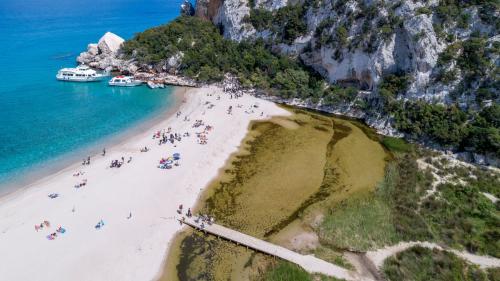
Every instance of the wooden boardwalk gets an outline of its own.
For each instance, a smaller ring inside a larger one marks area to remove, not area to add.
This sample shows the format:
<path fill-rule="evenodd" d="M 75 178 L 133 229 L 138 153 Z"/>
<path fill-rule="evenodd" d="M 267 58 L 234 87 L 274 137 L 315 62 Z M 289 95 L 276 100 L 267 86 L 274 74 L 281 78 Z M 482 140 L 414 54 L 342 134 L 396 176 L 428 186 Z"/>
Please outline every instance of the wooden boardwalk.
<path fill-rule="evenodd" d="M 203 229 L 199 223 L 196 223 L 194 218 L 186 218 L 180 221 L 180 222 L 202 231 L 247 247 L 257 251 L 283 259 L 298 265 L 310 273 L 318 273 L 346 280 L 367 280 L 358 275 L 357 273 L 317 258 L 312 255 L 303 255 L 285 248 L 251 236 L 216 224 L 209 225 L 205 223 Z"/>

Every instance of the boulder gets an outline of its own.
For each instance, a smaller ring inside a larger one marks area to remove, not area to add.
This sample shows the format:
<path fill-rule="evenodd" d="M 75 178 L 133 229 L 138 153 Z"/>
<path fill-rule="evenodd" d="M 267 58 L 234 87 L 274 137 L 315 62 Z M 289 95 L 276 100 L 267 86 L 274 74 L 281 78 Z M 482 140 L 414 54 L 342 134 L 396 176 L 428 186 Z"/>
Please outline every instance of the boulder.
<path fill-rule="evenodd" d="M 124 42 L 125 40 L 119 36 L 115 34 L 110 32 L 106 32 L 100 39 L 98 42 L 97 46 L 98 46 L 99 53 L 104 54 L 116 53 Z"/>
<path fill-rule="evenodd" d="M 164 69 L 170 73 L 170 74 L 174 74 L 176 73 L 178 68 L 180 67 L 182 59 L 184 55 L 184 53 L 182 52 L 177 52 L 177 53 L 169 58 L 166 63 L 165 68 L 167 69 Z"/>
<path fill-rule="evenodd" d="M 99 53 L 98 46 L 97 44 L 93 43 L 89 44 L 88 44 L 87 48 L 87 52 L 89 55 L 94 56 L 98 54 Z"/>
<path fill-rule="evenodd" d="M 91 67 L 106 70 L 119 70 L 126 67 L 126 62 L 119 58 L 118 57 L 119 50 L 124 41 L 124 39 L 113 33 L 107 31 L 100 39 L 98 43 L 94 43 L 88 44 L 86 52 L 82 52 L 77 58 L 77 62 L 89 65 Z"/>

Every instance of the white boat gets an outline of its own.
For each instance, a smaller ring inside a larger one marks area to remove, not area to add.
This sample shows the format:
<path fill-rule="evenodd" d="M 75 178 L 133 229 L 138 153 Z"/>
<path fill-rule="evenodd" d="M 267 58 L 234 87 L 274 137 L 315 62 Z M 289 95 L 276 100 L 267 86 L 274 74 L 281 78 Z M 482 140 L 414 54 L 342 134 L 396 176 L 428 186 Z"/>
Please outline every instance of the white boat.
<path fill-rule="evenodd" d="M 107 83 L 111 86 L 119 86 L 126 87 L 137 86 L 143 83 L 139 80 L 135 80 L 134 77 L 130 76 L 117 76 L 115 77 L 114 77 Z"/>
<path fill-rule="evenodd" d="M 108 75 L 105 73 L 99 73 L 96 71 L 85 65 L 80 65 L 75 68 L 64 68 L 59 70 L 56 76 L 56 79 L 61 81 L 84 82 L 90 82 L 99 81 Z"/>

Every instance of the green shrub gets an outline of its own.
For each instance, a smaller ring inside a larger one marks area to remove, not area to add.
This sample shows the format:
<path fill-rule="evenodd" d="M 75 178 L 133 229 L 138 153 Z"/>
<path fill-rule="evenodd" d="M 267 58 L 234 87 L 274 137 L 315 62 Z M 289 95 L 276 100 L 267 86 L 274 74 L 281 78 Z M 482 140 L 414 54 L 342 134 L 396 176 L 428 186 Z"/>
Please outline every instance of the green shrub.
<path fill-rule="evenodd" d="M 442 184 L 437 187 L 439 196 L 431 196 L 422 203 L 421 208 L 421 213 L 438 239 L 449 245 L 456 247 L 465 247 L 469 252 L 486 254 L 500 258 L 500 225 L 499 212 L 491 201 L 482 195 L 477 187 L 470 185 L 462 185 Z"/>
<path fill-rule="evenodd" d="M 184 55 L 178 73 L 203 82 L 221 81 L 225 73 L 232 73 L 238 77 L 244 86 L 261 88 L 285 97 L 295 97 L 308 98 L 318 94 L 323 97 L 321 85 L 323 81 L 317 75 L 294 60 L 285 56 L 275 55 L 269 51 L 264 41 L 260 40 L 253 42 L 236 42 L 224 39 L 217 29 L 211 23 L 195 17 L 180 17 L 166 25 L 150 29 L 138 34 L 130 40 L 126 41 L 123 47 L 124 53 L 130 58 L 135 58 L 138 62 L 149 64 L 162 63 L 182 49 Z"/>
<path fill-rule="evenodd" d="M 396 126 L 400 130 L 409 134 L 414 138 L 427 137 L 436 142 L 445 146 L 458 147 L 462 142 L 464 137 L 468 132 L 468 128 L 466 123 L 467 119 L 467 114 L 454 106 L 447 107 L 440 105 L 429 104 L 424 102 L 406 102 L 394 115 Z"/>
<path fill-rule="evenodd" d="M 475 281 L 484 280 L 482 281 L 494 280 L 487 277 L 486 273 L 477 267 L 469 264 L 452 253 L 442 251 L 435 249 L 430 249 L 416 246 L 387 259 L 384 263 L 383 268 L 383 272 L 387 280 L 392 281 L 406 280 L 423 281 L 431 280 L 438 281 Z"/>
<path fill-rule="evenodd" d="M 385 135 L 382 139 L 382 143 L 384 147 L 393 152 L 410 152 L 412 149 L 412 145 L 403 140 L 405 139 L 386 136 Z"/>
<path fill-rule="evenodd" d="M 317 274 L 310 274 L 300 267 L 294 264 L 284 261 L 280 261 L 277 266 L 270 269 L 264 274 L 263 278 L 258 280 L 269 281 L 329 281 L 341 281 L 335 278 Z"/>
<path fill-rule="evenodd" d="M 432 13 L 432 11 L 427 7 L 420 7 L 416 9 L 415 12 L 416 15 L 426 14 L 427 15 L 431 15 Z"/>
<path fill-rule="evenodd" d="M 305 6 L 301 4 L 296 5 L 291 5 L 280 8 L 274 11 L 269 11 L 261 8 L 255 9 L 251 9 L 249 18 L 246 18 L 245 21 L 250 22 L 257 31 L 270 30 L 277 34 L 282 41 L 286 43 L 291 43 L 298 37 L 304 34 L 307 30 L 307 26 L 304 18 L 304 14 L 306 10 Z"/>

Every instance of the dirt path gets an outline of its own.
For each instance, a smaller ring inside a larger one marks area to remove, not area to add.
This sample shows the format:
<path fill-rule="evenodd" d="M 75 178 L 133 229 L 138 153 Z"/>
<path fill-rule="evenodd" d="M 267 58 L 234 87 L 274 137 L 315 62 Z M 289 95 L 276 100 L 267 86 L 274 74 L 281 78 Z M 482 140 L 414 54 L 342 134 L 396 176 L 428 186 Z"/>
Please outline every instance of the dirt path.
<path fill-rule="evenodd" d="M 500 267 L 500 259 L 494 257 L 477 255 L 469 253 L 465 251 L 460 251 L 452 249 L 442 247 L 437 244 L 429 242 L 400 242 L 398 244 L 373 251 L 366 252 L 366 257 L 379 269 L 381 268 L 385 260 L 389 257 L 406 250 L 414 246 L 419 246 L 431 249 L 439 249 L 439 250 L 451 252 L 465 260 L 482 268 Z"/>

